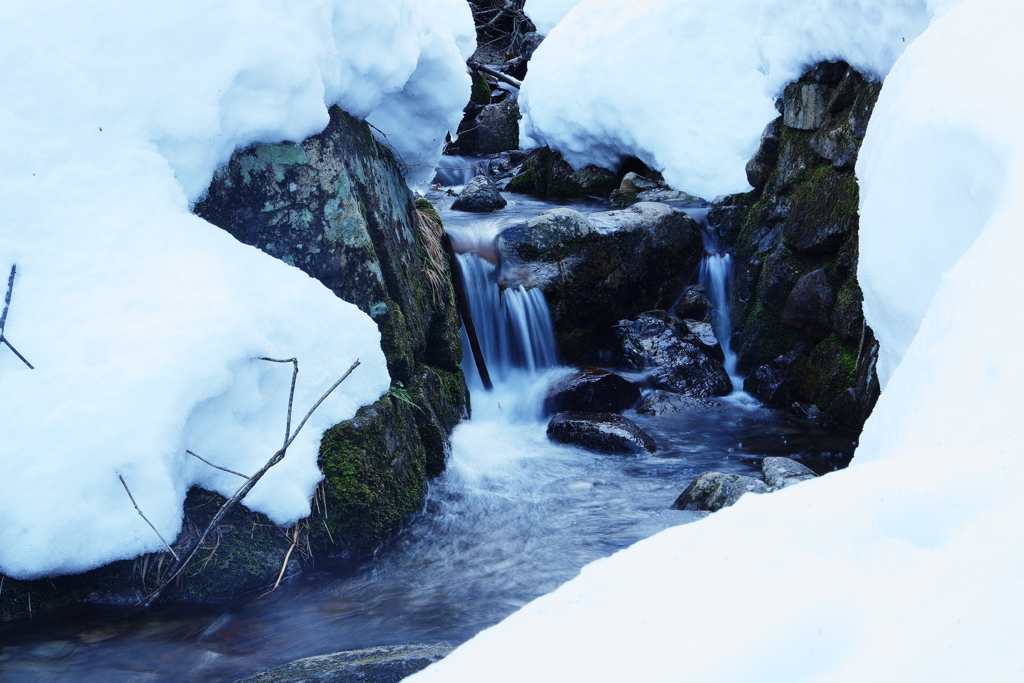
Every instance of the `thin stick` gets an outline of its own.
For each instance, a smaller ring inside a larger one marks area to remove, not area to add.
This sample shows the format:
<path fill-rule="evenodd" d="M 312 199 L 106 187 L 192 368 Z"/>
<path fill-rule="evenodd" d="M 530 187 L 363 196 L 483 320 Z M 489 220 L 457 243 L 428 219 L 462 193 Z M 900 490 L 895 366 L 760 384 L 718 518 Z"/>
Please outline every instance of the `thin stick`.
<path fill-rule="evenodd" d="M 288 448 L 298 435 L 309 418 L 328 396 L 361 364 L 358 358 L 350 367 L 321 397 L 311 408 L 282 448 L 277 451 L 264 466 L 244 483 L 230 499 L 223 504 L 199 536 L 192 542 L 188 548 L 177 560 L 168 575 L 156 590 L 142 604 L 148 607 L 162 592 L 184 569 L 207 536 L 220 521 L 255 485 L 269 469 L 281 461 L 285 455 Z"/>
<path fill-rule="evenodd" d="M 267 591 L 254 599 L 257 600 L 262 598 L 276 590 L 280 583 L 286 570 L 290 557 L 297 544 L 297 524 L 296 526 L 295 537 L 287 551 L 281 566 L 279 574 L 273 586 Z"/>
<path fill-rule="evenodd" d="M 5 298 L 4 307 L 2 313 L 0 313 L 0 337 L 2 337 L 5 326 L 12 295 L 13 288 L 16 271 L 16 263 L 11 268 Z"/>
<path fill-rule="evenodd" d="M 17 350 L 9 341 L 9 340 L 0 333 L 0 341 L 6 344 L 11 351 L 31 369 L 35 369 L 33 365 L 21 354 Z"/>
<path fill-rule="evenodd" d="M 522 82 L 515 78 L 487 66 L 474 60 L 469 60 L 467 63 L 471 68 L 492 76 L 497 79 L 505 82 L 517 88 L 522 88 Z"/>
<path fill-rule="evenodd" d="M 178 556 L 170 545 L 166 541 L 156 528 L 144 514 L 137 504 L 129 488 L 121 475 L 117 475 L 127 493 L 133 505 L 139 514 L 153 530 L 160 539 L 175 558 L 178 559 Z"/>
<path fill-rule="evenodd" d="M 203 458 L 190 450 L 186 450 L 186 453 L 198 459 L 208 465 L 222 471 L 236 475 L 244 479 L 248 479 L 248 476 L 227 468 L 219 466 Z"/>

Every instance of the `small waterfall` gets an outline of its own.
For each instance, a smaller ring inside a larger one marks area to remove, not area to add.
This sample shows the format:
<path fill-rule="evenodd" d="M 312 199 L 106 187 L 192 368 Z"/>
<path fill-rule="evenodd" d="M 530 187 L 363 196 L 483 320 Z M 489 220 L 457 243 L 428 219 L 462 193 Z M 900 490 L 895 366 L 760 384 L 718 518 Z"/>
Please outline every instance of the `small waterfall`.
<path fill-rule="evenodd" d="M 712 307 L 712 326 L 722 348 L 724 356 L 723 365 L 729 376 L 734 388 L 733 395 L 741 400 L 749 397 L 743 391 L 743 378 L 738 374 L 736 353 L 731 349 L 732 324 L 731 319 L 732 283 L 732 257 L 719 246 L 707 220 L 708 208 L 687 208 L 686 212 L 701 226 L 705 253 L 699 267 L 699 280 Z"/>
<path fill-rule="evenodd" d="M 463 186 L 479 173 L 482 162 L 479 158 L 450 155 L 444 155 L 439 160 L 432 183 L 444 187 L 458 187 Z"/>
<path fill-rule="evenodd" d="M 458 255 L 471 312 L 487 367 L 495 383 L 507 382 L 513 375 L 524 372 L 532 376 L 557 364 L 556 346 L 548 308 L 543 293 L 538 289 L 509 288 L 501 291 L 496 281 L 497 267 L 473 253 L 464 253 Z M 475 365 L 471 363 L 464 363 L 467 379 L 475 383 L 480 381 Z"/>

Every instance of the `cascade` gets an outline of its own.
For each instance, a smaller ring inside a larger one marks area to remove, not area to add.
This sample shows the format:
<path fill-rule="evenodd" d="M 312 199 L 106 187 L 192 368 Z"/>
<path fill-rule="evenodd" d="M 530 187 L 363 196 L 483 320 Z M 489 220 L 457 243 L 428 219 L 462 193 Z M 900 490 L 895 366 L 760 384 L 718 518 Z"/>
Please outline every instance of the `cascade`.
<path fill-rule="evenodd" d="M 432 184 L 439 185 L 443 187 L 462 187 L 480 172 L 483 160 L 473 157 L 465 157 L 453 155 L 444 155 L 438 162 Z"/>

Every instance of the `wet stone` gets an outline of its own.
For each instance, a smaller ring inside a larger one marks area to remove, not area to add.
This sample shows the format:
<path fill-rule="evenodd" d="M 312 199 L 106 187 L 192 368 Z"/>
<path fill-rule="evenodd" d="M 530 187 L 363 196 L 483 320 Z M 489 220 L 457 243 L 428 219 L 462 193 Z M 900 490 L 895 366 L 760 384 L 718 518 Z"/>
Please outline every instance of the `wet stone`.
<path fill-rule="evenodd" d="M 657 446 L 653 439 L 630 420 L 619 415 L 611 413 L 564 412 L 557 415 L 550 421 L 547 430 L 547 437 L 555 442 L 574 445 L 600 453 L 625 455 L 657 451 Z"/>
<path fill-rule="evenodd" d="M 454 210 L 473 212 L 489 212 L 505 207 L 507 202 L 492 181 L 485 176 L 479 175 L 469 181 L 451 207 Z"/>
<path fill-rule="evenodd" d="M 762 463 L 762 476 L 766 484 L 773 490 L 784 488 L 805 480 L 816 478 L 817 474 L 804 465 L 792 459 L 783 457 L 765 457 Z"/>
<path fill-rule="evenodd" d="M 613 372 L 594 367 L 585 367 L 561 379 L 550 388 L 545 403 L 546 415 L 565 411 L 592 412 L 597 413 L 622 411 L 635 405 L 640 398 L 641 394 L 639 387 L 634 383 Z"/>
<path fill-rule="evenodd" d="M 742 496 L 747 493 L 767 493 L 771 489 L 760 479 L 747 476 L 714 472 L 706 472 L 695 478 L 672 505 L 672 509 L 715 512 L 724 507 L 731 506 Z"/>

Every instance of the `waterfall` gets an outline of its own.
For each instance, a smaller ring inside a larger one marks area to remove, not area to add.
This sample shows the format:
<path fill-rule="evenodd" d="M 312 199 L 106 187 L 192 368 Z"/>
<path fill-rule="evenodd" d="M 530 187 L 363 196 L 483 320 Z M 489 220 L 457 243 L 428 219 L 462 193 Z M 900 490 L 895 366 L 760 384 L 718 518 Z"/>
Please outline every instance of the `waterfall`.
<path fill-rule="evenodd" d="M 451 155 L 444 155 L 438 162 L 432 184 L 439 185 L 443 187 L 462 187 L 480 171 L 482 160 L 474 157 L 466 157 Z"/>
<path fill-rule="evenodd" d="M 724 356 L 723 366 L 729 376 L 734 388 L 732 396 L 738 399 L 738 403 L 757 402 L 743 391 L 743 377 L 738 374 L 736 353 L 731 349 L 732 324 L 731 319 L 732 283 L 732 257 L 718 245 L 707 219 L 708 208 L 688 208 L 684 210 L 701 226 L 705 253 L 699 268 L 699 280 L 712 307 L 712 326 L 722 348 Z"/>
<path fill-rule="evenodd" d="M 481 349 L 492 379 L 496 383 L 507 382 L 514 375 L 524 372 L 529 375 L 534 375 L 557 364 L 557 354 L 552 325 L 545 297 L 539 289 L 508 288 L 502 291 L 496 282 L 497 267 L 473 253 L 462 253 L 457 256 L 463 276 L 465 288 Z M 475 384 L 481 382 L 475 364 L 469 362 L 464 364 L 467 380 Z M 469 349 L 467 341 L 463 346 Z"/>

